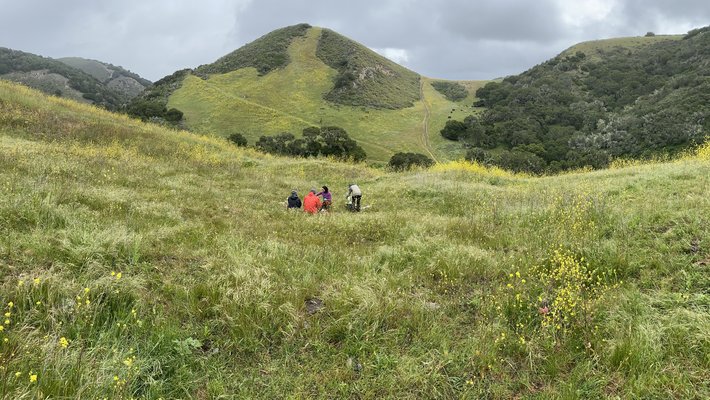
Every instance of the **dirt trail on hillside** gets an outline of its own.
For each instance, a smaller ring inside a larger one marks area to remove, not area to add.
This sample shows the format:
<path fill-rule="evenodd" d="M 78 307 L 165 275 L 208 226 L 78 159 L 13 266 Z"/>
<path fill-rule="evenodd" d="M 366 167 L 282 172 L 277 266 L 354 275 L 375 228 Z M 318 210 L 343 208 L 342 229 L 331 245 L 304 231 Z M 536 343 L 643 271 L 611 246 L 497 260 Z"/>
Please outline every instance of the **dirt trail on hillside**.
<path fill-rule="evenodd" d="M 422 143 L 424 147 L 434 161 L 438 163 L 439 161 L 434 155 L 431 147 L 429 141 L 429 131 L 428 127 L 430 116 L 430 109 L 428 104 L 425 99 L 424 94 L 424 81 L 420 79 L 420 98 L 424 106 L 425 112 L 423 123 L 422 139 Z"/>

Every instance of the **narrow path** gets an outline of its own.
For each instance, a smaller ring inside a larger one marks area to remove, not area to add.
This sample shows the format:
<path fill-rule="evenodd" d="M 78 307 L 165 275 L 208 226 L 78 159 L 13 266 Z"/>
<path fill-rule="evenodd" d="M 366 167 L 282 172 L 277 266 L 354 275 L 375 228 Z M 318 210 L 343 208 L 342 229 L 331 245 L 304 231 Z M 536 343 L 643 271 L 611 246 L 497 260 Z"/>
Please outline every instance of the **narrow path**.
<path fill-rule="evenodd" d="M 429 105 L 426 101 L 424 95 L 424 81 L 420 77 L 420 97 L 425 109 L 425 113 L 423 121 L 422 139 L 422 143 L 424 147 L 431 157 L 435 162 L 439 163 L 439 160 L 434 155 L 431 147 L 429 141 L 429 130 L 428 128 L 430 116 L 430 110 Z"/>
<path fill-rule="evenodd" d="M 309 126 L 319 127 L 321 125 L 302 118 L 274 108 L 263 105 L 228 92 L 222 88 L 207 81 L 205 81 L 205 85 L 220 95 L 238 102 L 242 102 L 253 106 L 259 108 L 278 114 L 286 118 L 294 120 Z M 372 147 L 377 148 L 387 153 L 392 153 L 392 149 L 389 148 L 374 142 L 364 140 L 357 138 L 356 142 L 366 144 Z"/>

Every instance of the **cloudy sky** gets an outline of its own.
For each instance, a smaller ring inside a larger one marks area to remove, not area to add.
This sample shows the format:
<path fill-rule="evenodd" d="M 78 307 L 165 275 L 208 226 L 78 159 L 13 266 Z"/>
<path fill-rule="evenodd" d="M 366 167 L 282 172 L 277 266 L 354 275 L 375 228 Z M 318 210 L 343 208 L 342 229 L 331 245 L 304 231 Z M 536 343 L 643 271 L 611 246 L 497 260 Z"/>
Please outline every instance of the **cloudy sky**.
<path fill-rule="evenodd" d="M 371 0 L 346 1 L 326 0 L 128 0 L 114 1 L 92 0 L 0 0 L 0 47 L 7 47 L 51 57 L 76 56 L 101 60 L 125 67 L 151 80 L 156 80 L 176 70 L 208 63 L 276 28 L 303 22 L 333 29 L 426 76 L 453 79 L 486 79 L 518 73 L 553 56 L 579 41 L 612 37 L 642 35 L 649 31 L 657 33 L 684 33 L 693 28 L 710 25 L 710 2 L 703 0 Z"/>

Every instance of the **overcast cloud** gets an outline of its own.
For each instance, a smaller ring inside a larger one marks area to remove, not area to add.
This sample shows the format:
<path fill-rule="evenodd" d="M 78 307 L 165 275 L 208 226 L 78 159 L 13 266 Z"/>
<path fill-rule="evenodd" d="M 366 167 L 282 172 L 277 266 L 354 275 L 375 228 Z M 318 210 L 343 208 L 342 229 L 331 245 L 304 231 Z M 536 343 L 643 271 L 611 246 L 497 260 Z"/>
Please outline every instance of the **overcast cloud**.
<path fill-rule="evenodd" d="M 710 25 L 710 3 L 706 0 L 447 0 L 367 0 L 340 2 L 332 0 L 212 0 L 192 1 L 166 0 L 127 0 L 119 1 L 81 0 L 50 1 L 42 0 L 0 0 L 0 46 L 52 57 L 80 56 L 120 65 L 149 79 L 156 80 L 177 70 L 212 62 L 221 56 L 277 28 L 302 22 L 335 30 L 426 76 L 451 79 L 487 79 L 519 73 L 559 53 L 566 48 L 581 41 L 611 37 L 644 35 L 648 30 L 657 33 L 684 33 L 694 28 Z"/>

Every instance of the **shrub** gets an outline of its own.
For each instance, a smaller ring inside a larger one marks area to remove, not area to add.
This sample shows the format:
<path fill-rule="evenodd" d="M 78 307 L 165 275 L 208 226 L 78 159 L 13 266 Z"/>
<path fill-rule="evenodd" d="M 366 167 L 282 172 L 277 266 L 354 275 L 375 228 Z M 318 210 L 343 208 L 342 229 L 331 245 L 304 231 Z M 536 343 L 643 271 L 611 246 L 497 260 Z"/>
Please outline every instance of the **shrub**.
<path fill-rule="evenodd" d="M 247 139 L 241 134 L 239 133 L 232 133 L 228 138 L 228 140 L 235 144 L 238 147 L 246 147 L 248 143 Z"/>
<path fill-rule="evenodd" d="M 467 127 L 465 123 L 460 121 L 454 120 L 450 120 L 446 122 L 445 127 L 440 131 L 440 132 L 443 137 L 450 140 L 459 140 L 463 138 L 467 131 Z"/>
<path fill-rule="evenodd" d="M 389 167 L 396 171 L 401 171 L 408 170 L 415 166 L 428 167 L 434 164 L 434 161 L 428 157 L 422 154 L 416 153 L 412 153 L 398 152 L 392 156 L 388 163 Z"/>
<path fill-rule="evenodd" d="M 170 108 L 165 114 L 165 118 L 167 121 L 174 122 L 179 122 L 183 117 L 183 112 L 175 108 Z"/>
<path fill-rule="evenodd" d="M 464 158 L 468 161 L 473 162 L 481 163 L 485 163 L 490 160 L 490 156 L 483 148 L 475 147 L 468 150 Z"/>
<path fill-rule="evenodd" d="M 448 100 L 453 101 L 457 101 L 465 99 L 469 95 L 468 91 L 466 87 L 457 82 L 443 81 L 432 81 L 432 87 L 445 96 Z"/>
<path fill-rule="evenodd" d="M 332 157 L 342 160 L 362 161 L 367 157 L 366 152 L 359 146 L 355 140 L 351 139 L 345 130 L 338 127 L 331 126 L 322 128 L 314 127 L 308 127 L 303 130 L 303 138 L 296 139 L 292 133 L 283 133 L 273 136 L 262 136 L 257 142 L 255 146 L 262 151 L 273 154 L 305 157 L 323 155 L 321 156 Z"/>

